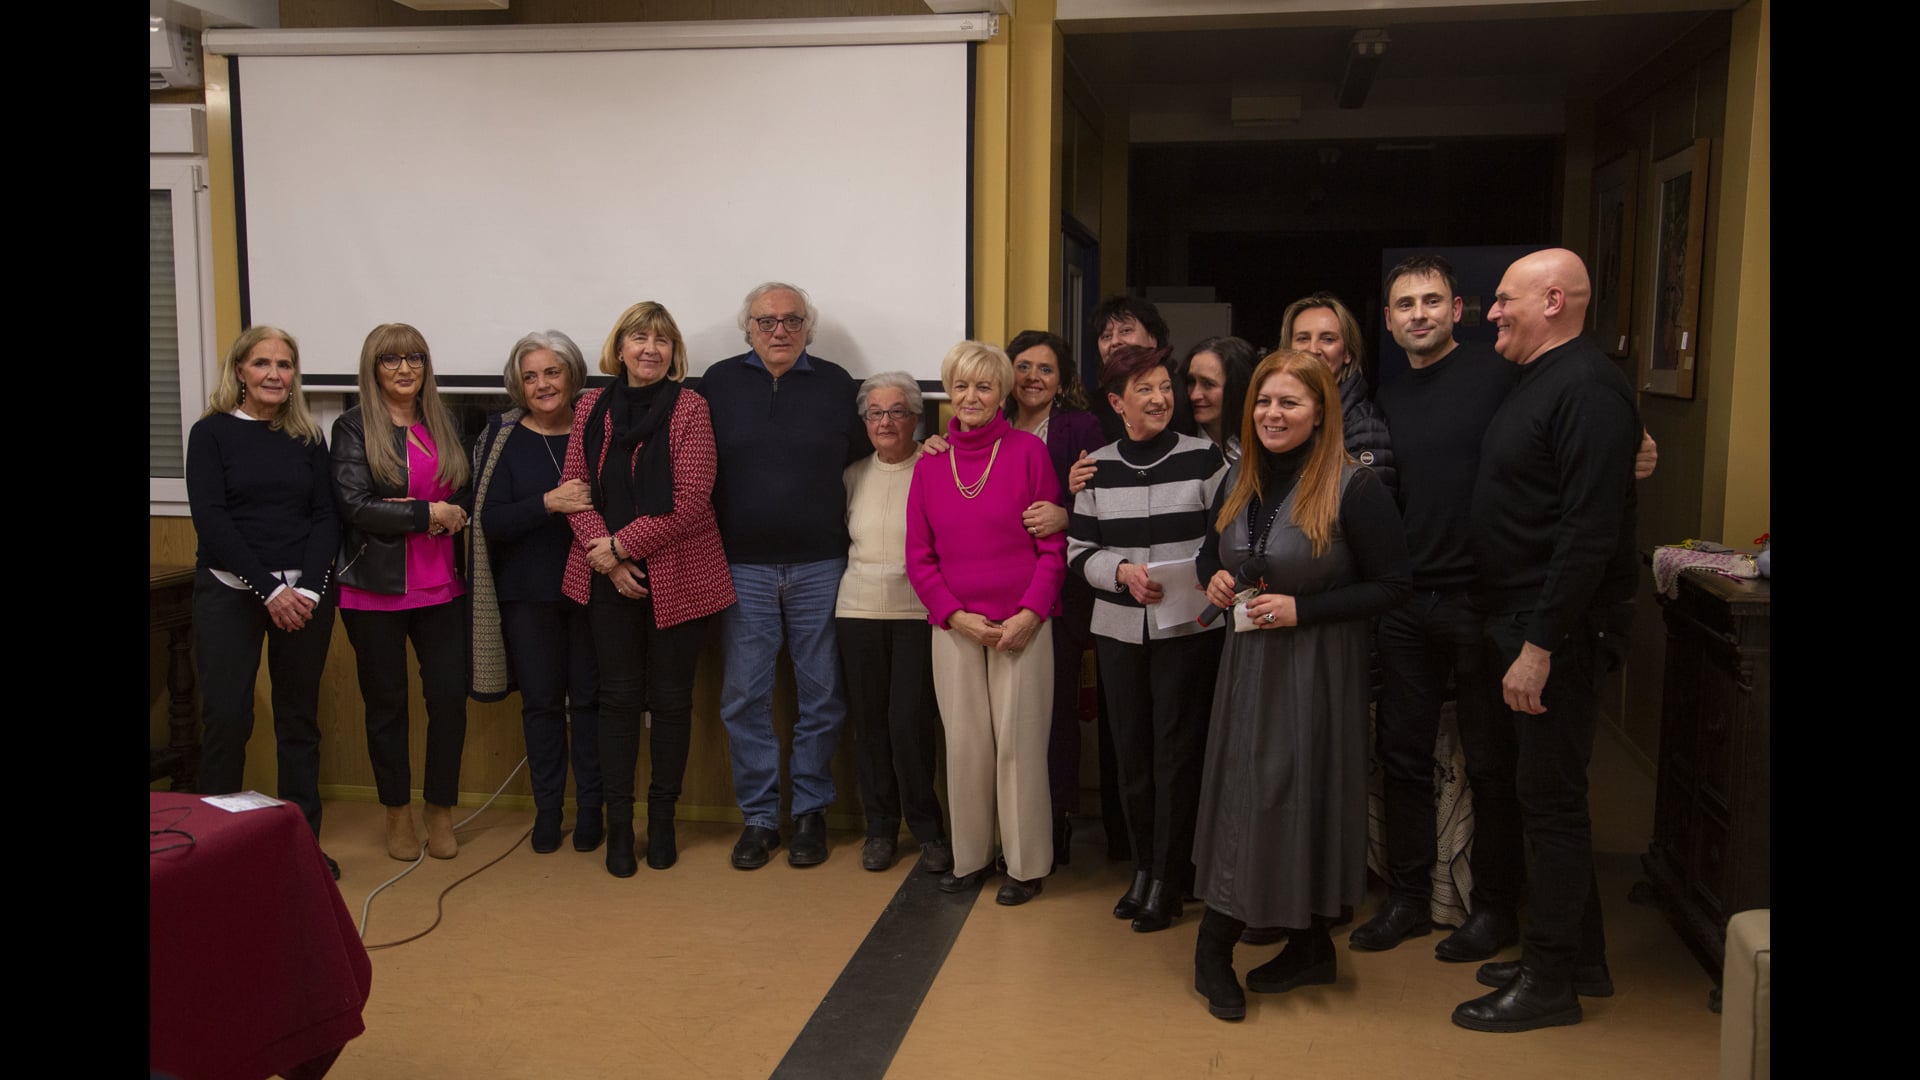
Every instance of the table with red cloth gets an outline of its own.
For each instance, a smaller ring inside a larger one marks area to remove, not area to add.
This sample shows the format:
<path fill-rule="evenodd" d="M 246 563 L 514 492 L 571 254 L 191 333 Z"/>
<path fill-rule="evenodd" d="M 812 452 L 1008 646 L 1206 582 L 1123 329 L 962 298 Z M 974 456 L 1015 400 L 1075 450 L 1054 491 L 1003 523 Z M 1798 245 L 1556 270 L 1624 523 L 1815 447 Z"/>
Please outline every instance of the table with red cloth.
<path fill-rule="evenodd" d="M 371 966 L 346 906 L 301 812 L 290 803 L 232 814 L 190 794 L 154 792 L 150 793 L 151 829 L 169 828 L 192 835 L 165 832 L 152 836 L 150 863 L 150 1069 L 187 1080 L 252 1080 L 279 1075 L 304 1080 L 322 1077 L 347 1042 L 364 1031 L 362 1012 L 370 990 Z"/>

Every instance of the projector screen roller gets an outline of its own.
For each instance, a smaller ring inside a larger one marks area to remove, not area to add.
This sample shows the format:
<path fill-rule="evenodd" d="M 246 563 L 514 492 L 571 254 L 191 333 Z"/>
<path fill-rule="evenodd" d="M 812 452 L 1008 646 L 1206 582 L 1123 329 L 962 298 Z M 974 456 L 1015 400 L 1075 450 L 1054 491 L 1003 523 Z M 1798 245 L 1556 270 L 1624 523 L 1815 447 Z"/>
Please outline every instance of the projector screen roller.
<path fill-rule="evenodd" d="M 249 322 L 279 325 L 300 339 L 304 377 L 313 387 L 351 383 L 364 335 L 380 322 L 410 322 L 425 334 L 444 385 L 497 385 L 512 343 L 528 330 L 559 328 L 581 345 L 591 372 L 616 317 L 635 300 L 657 300 L 673 313 L 687 342 L 691 375 L 748 347 L 735 319 L 746 291 L 766 279 L 804 286 L 822 315 L 811 350 L 861 376 L 896 368 L 935 381 L 941 356 L 968 331 L 969 49 L 964 43 L 647 51 L 338 56 L 244 56 L 235 60 Z"/>

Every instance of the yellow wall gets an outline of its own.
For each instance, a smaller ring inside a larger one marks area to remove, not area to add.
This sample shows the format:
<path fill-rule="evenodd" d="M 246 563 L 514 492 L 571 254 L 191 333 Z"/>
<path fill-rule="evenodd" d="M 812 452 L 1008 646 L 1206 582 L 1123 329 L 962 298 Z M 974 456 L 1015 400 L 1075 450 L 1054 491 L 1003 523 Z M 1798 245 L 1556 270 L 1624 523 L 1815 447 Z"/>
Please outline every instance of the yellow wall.
<path fill-rule="evenodd" d="M 1058 325 L 1059 314 L 1060 207 L 1058 186 L 1061 146 L 1060 120 L 1063 50 L 1051 0 L 1023 0 L 1015 17 L 1001 16 L 999 35 L 976 46 L 975 76 L 974 247 L 974 337 L 1002 343 L 1021 328 Z"/>

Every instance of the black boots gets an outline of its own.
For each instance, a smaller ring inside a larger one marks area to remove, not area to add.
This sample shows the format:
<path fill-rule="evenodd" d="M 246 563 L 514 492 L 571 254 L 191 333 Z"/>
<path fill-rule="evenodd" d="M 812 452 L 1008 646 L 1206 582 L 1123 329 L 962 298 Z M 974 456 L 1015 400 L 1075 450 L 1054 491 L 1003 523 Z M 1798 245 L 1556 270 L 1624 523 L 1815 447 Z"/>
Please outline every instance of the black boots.
<path fill-rule="evenodd" d="M 670 800 L 650 800 L 648 806 L 648 843 L 646 851 L 646 859 L 649 867 L 656 870 L 662 870 L 672 867 L 677 860 L 677 843 L 675 829 L 675 804 Z"/>
<path fill-rule="evenodd" d="M 1145 933 L 1165 930 L 1184 913 L 1178 889 L 1167 886 L 1164 882 L 1156 880 L 1150 883 L 1145 899 L 1131 925 L 1134 932 Z"/>
<path fill-rule="evenodd" d="M 1114 917 L 1118 919 L 1132 919 L 1140 914 L 1145 904 L 1149 887 L 1149 871 L 1136 871 L 1130 888 L 1116 904 L 1113 910 Z"/>
<path fill-rule="evenodd" d="M 1578 1024 L 1582 1019 L 1582 1011 L 1572 980 L 1548 980 L 1522 964 L 1511 982 L 1502 988 L 1457 1006 L 1451 1018 L 1456 1025 L 1473 1030 L 1492 1032 L 1521 1032 L 1545 1027 Z"/>
<path fill-rule="evenodd" d="M 1426 935 L 1432 931 L 1433 926 L 1430 920 L 1430 898 L 1416 898 L 1390 892 L 1384 898 L 1374 915 L 1350 934 L 1349 943 L 1353 949 L 1364 951 L 1381 951 L 1393 949 L 1407 938 Z"/>
<path fill-rule="evenodd" d="M 1210 908 L 1205 911 L 1200 924 L 1195 951 L 1195 988 L 1207 1001 L 1210 1014 L 1222 1020 L 1237 1021 L 1246 1016 L 1246 997 L 1233 971 L 1232 958 L 1234 945 L 1244 927 L 1240 921 Z"/>
<path fill-rule="evenodd" d="M 1072 827 L 1069 815 L 1063 811 L 1055 813 L 1053 824 L 1053 846 L 1054 856 L 1053 860 L 1055 867 L 1070 865 L 1070 851 L 1072 835 Z"/>
<path fill-rule="evenodd" d="M 559 849 L 564 815 L 562 809 L 557 807 L 550 809 L 536 809 L 536 815 L 531 834 L 531 849 L 536 853 L 550 853 Z"/>
<path fill-rule="evenodd" d="M 578 852 L 590 852 L 598 848 L 605 836 L 604 808 L 600 806 L 578 808 L 576 819 L 576 824 L 573 835 L 573 848 Z"/>
<path fill-rule="evenodd" d="M 625 878 L 633 876 L 637 871 L 638 865 L 635 849 L 635 833 L 631 817 L 624 819 L 613 819 L 610 815 L 606 825 L 606 867 L 609 873 L 616 877 Z"/>
<path fill-rule="evenodd" d="M 1247 989 L 1263 993 L 1282 993 L 1304 985 L 1332 984 L 1335 980 L 1337 967 L 1336 952 L 1331 938 L 1329 921 L 1316 915 L 1310 928 L 1289 933 L 1287 945 L 1271 960 L 1249 971 L 1246 982 Z"/>

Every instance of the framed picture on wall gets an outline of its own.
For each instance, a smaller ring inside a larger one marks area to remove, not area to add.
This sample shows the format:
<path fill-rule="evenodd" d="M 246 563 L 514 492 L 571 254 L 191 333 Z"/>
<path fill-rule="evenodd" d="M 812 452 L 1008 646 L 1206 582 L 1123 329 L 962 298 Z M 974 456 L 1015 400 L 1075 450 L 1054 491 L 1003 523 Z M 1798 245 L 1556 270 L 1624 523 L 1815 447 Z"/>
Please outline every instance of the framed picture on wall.
<path fill-rule="evenodd" d="M 1639 366 L 1643 392 L 1692 399 L 1699 342 L 1699 312 L 1711 139 L 1700 139 L 1687 148 L 1657 162 L 1654 167 L 1654 245 L 1650 295 L 1651 339 Z"/>
<path fill-rule="evenodd" d="M 1636 214 L 1637 155 L 1629 150 L 1593 172 L 1593 297 L 1589 317 L 1589 331 L 1602 349 L 1617 359 L 1631 355 L 1632 301 Z"/>

